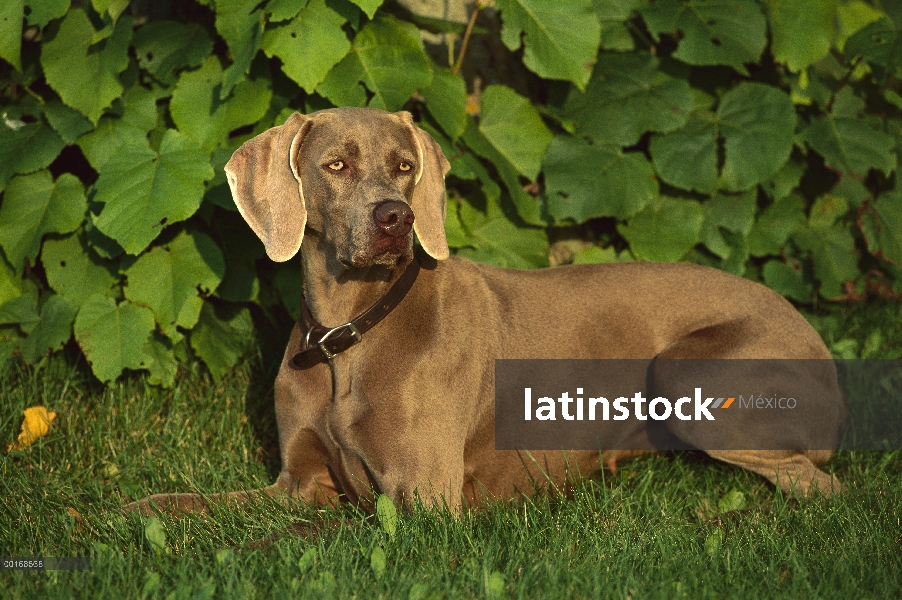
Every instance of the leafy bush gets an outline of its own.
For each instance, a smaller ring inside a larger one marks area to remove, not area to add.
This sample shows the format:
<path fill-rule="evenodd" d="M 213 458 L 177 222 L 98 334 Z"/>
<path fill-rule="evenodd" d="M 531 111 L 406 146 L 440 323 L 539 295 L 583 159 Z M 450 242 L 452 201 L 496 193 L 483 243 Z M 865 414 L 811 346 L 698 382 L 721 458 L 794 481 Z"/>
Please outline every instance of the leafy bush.
<path fill-rule="evenodd" d="M 902 133 L 902 7 L 859 0 L 555 0 L 497 0 L 471 33 L 461 23 L 421 16 L 380 0 L 202 0 L 171 2 L 115 0 L 5 0 L 0 8 L 0 48 L 3 122 L 0 126 L 0 353 L 35 362 L 75 338 L 99 379 L 112 382 L 125 369 L 148 369 L 152 382 L 171 386 L 180 360 L 196 354 L 218 379 L 240 357 L 257 328 L 296 316 L 301 277 L 298 263 L 271 264 L 232 204 L 222 167 L 238 145 L 291 115 L 341 104 L 411 111 L 451 159 L 447 231 L 456 253 L 476 260 L 528 268 L 569 261 L 690 260 L 758 279 L 797 302 L 902 294 L 902 197 L 895 184 Z M 496 41 L 498 62 L 515 68 L 464 80 L 472 59 L 454 60 L 468 38 Z"/>

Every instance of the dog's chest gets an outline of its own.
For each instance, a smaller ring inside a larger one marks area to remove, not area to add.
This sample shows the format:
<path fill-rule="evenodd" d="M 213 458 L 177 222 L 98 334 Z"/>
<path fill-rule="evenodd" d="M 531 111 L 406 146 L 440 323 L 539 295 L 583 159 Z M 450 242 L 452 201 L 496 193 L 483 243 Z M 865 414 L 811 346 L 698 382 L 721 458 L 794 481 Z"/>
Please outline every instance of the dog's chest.
<path fill-rule="evenodd" d="M 330 365 L 333 381 L 332 389 L 333 393 L 328 413 L 328 432 L 332 442 L 339 447 L 355 446 L 353 438 L 354 432 L 370 412 L 370 407 L 361 392 L 364 387 L 350 357 L 339 355 L 332 360 Z"/>

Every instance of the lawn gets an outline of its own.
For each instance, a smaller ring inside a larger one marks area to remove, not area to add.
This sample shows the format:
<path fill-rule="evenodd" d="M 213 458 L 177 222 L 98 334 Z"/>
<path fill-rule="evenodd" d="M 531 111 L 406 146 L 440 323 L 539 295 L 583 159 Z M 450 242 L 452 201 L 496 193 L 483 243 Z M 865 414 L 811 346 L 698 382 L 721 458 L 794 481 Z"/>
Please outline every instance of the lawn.
<path fill-rule="evenodd" d="M 0 596 L 18 598 L 131 598 L 358 597 L 362 598 L 553 597 L 790 597 L 885 598 L 902 596 L 902 454 L 898 452 L 840 452 L 825 468 L 839 476 L 849 491 L 837 498 L 801 501 L 786 497 L 759 477 L 694 453 L 653 456 L 626 462 L 616 474 L 581 482 L 568 497 L 544 496 L 518 504 L 502 504 L 457 518 L 421 510 L 375 519 L 350 506 L 318 511 L 299 504 L 284 507 L 262 498 L 242 507 L 220 507 L 213 515 L 149 518 L 119 513 L 120 506 L 149 492 L 186 491 L 219 492 L 269 485 L 279 468 L 272 403 L 273 358 L 254 356 L 217 383 L 198 365 L 186 365 L 174 389 L 161 391 L 136 374 L 105 389 L 71 353 L 30 368 L 10 359 L 0 371 L 0 443 L 13 442 L 26 407 L 42 404 L 58 414 L 49 434 L 26 450 L 1 453 L 0 556 L 91 556 L 88 571 L 0 571 Z M 838 357 L 902 357 L 902 308 L 897 304 L 873 304 L 825 309 L 810 318 Z"/>

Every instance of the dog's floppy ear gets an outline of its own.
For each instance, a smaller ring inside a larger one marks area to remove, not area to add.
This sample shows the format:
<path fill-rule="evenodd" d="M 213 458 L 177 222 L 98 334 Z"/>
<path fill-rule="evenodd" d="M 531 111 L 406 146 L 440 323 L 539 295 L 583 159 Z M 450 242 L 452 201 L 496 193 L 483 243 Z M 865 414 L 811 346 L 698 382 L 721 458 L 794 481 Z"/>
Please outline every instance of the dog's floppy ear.
<path fill-rule="evenodd" d="M 444 177 L 450 168 L 450 164 L 444 156 L 440 147 L 430 135 L 415 125 L 409 112 L 398 113 L 412 131 L 417 150 L 419 163 L 411 206 L 414 214 L 413 228 L 424 250 L 433 258 L 440 260 L 448 258 L 449 251 L 444 228 L 446 213 L 446 197 Z"/>
<path fill-rule="evenodd" d="M 293 257 L 300 248 L 307 219 L 307 214 L 298 164 L 300 160 L 299 151 L 304 136 L 309 130 L 312 123 L 311 117 L 295 113 L 281 126 L 272 128 L 244 143 L 233 155 L 226 165 L 225 170 L 233 198 L 240 213 L 265 246 L 267 255 L 274 261 L 283 262 Z"/>

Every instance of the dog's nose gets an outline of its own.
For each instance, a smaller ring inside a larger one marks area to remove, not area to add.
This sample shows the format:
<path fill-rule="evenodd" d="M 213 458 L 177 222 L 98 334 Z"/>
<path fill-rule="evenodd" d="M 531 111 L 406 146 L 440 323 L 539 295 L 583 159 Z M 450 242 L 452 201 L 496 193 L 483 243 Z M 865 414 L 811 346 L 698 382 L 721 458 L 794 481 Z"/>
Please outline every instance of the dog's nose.
<path fill-rule="evenodd" d="M 414 220 L 414 216 L 412 211 L 406 203 L 398 201 L 386 201 L 381 203 L 374 209 L 373 214 L 374 221 L 381 230 L 388 235 L 394 237 L 401 237 L 407 235 L 411 229 Z"/>

